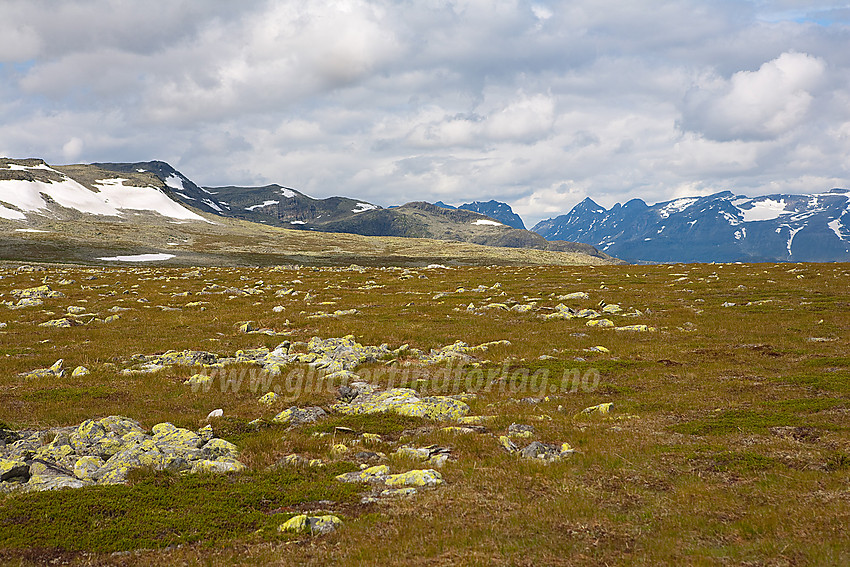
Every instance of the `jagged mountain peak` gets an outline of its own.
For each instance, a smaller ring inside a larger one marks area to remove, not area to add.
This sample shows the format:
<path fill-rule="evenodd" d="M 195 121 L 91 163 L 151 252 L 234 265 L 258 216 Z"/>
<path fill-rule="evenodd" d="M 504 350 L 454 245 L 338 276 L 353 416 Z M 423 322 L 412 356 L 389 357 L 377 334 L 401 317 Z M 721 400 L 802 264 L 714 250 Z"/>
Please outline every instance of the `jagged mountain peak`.
<path fill-rule="evenodd" d="M 456 207 L 447 204 L 441 201 L 437 201 L 434 205 L 441 208 L 448 209 L 461 209 L 480 213 L 505 225 L 513 228 L 522 229 L 526 228 L 521 218 L 517 214 L 513 212 L 512 208 L 506 203 L 491 199 L 487 201 L 474 201 L 470 203 L 466 203 Z"/>
<path fill-rule="evenodd" d="M 623 205 L 617 204 L 608 209 L 593 206 L 589 198 L 579 203 L 568 214 L 539 222 L 533 229 L 549 240 L 562 239 L 591 244 L 610 254 L 630 261 L 683 262 L 739 261 L 850 261 L 850 192 L 844 189 L 834 189 L 823 193 L 803 194 L 776 194 L 750 197 L 725 191 L 706 196 L 684 197 L 649 205 L 635 199 Z"/>

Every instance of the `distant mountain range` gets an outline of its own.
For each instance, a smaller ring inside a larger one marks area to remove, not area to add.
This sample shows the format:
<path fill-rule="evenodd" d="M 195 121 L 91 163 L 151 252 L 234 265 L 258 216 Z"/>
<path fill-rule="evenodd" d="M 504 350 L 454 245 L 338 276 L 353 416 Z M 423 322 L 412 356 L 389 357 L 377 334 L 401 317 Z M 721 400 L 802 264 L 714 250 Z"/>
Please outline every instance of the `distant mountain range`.
<path fill-rule="evenodd" d="M 467 210 L 477 212 L 513 228 L 524 230 L 526 228 L 521 218 L 514 212 L 508 204 L 493 200 L 484 202 L 476 201 L 455 207 L 447 204 L 441 201 L 436 201 L 435 205 L 443 208 Z"/>
<path fill-rule="evenodd" d="M 630 262 L 677 262 L 850 261 L 850 190 L 833 189 L 824 193 L 798 195 L 790 194 L 776 194 L 751 198 L 726 191 L 707 196 L 683 198 L 650 205 L 638 199 L 606 209 L 588 198 L 576 205 L 568 214 L 539 222 L 532 230 L 551 240 L 569 240 L 592 245 L 607 253 Z"/>
<path fill-rule="evenodd" d="M 423 238 L 500 247 L 578 253 L 605 261 L 664 262 L 850 261 L 850 191 L 843 189 L 808 195 L 780 194 L 751 197 L 724 192 L 702 197 L 690 197 L 649 205 L 638 199 L 606 209 L 587 197 L 567 214 L 539 222 L 530 232 L 507 204 L 494 201 L 468 203 L 456 208 L 444 203 L 414 202 L 386 208 L 356 198 L 340 197 L 316 199 L 282 185 L 201 187 L 165 162 L 99 163 L 88 165 L 50 166 L 40 159 L 16 160 L 0 158 L 0 224 L 13 226 L 12 232 L 38 232 L 47 221 L 82 221 L 88 216 L 133 222 L 214 224 L 222 218 L 310 232 L 341 233 L 381 237 Z"/>
<path fill-rule="evenodd" d="M 0 260 L 85 263 L 164 262 L 173 265 L 349 265 L 353 263 L 369 265 L 569 265 L 619 262 L 587 245 L 547 241 L 535 233 L 514 229 L 472 211 L 443 209 L 426 203 L 412 203 L 388 210 L 360 200 L 341 197 L 314 199 L 278 184 L 261 187 L 201 187 L 164 162 L 112 163 L 52 166 L 39 159 L 0 159 Z M 382 238 L 386 235 L 429 238 Z"/>
<path fill-rule="evenodd" d="M 476 208 L 495 211 L 501 217 L 522 225 L 521 219 L 504 203 L 472 203 L 458 209 L 442 207 L 423 202 L 413 202 L 397 207 L 385 208 L 357 199 L 342 197 L 315 199 L 294 189 L 275 184 L 259 187 L 243 186 L 199 187 L 166 163 L 155 161 L 132 163 L 97 163 L 97 167 L 123 173 L 147 171 L 161 179 L 175 198 L 183 203 L 218 215 L 292 229 L 389 237 L 423 238 L 463 242 L 492 246 L 582 253 L 609 260 L 614 259 L 587 245 L 546 239 L 531 231 L 514 228 L 489 216 L 469 209 Z"/>
<path fill-rule="evenodd" d="M 85 219 L 90 216 L 88 224 L 105 219 L 138 224 L 142 221 L 162 226 L 178 222 L 217 223 L 216 218 L 225 218 L 302 231 L 357 234 L 365 236 L 419 238 L 459 242 L 506 248 L 525 248 L 551 252 L 567 252 L 592 257 L 605 263 L 616 260 L 589 245 L 548 240 L 531 231 L 513 228 L 484 214 L 464 209 L 449 209 L 423 202 L 408 203 L 399 207 L 385 208 L 357 199 L 342 197 L 315 199 L 296 190 L 276 184 L 259 187 L 201 187 L 165 162 L 101 163 L 86 165 L 50 166 L 40 159 L 22 160 L 0 159 L 0 222 L 13 221 L 12 233 L 55 232 L 57 221 L 76 221 L 76 228 L 66 224 L 63 230 L 78 233 L 85 232 Z M 492 206 L 510 219 L 510 207 L 493 202 Z M 17 245 L 8 240 L 6 247 Z"/>

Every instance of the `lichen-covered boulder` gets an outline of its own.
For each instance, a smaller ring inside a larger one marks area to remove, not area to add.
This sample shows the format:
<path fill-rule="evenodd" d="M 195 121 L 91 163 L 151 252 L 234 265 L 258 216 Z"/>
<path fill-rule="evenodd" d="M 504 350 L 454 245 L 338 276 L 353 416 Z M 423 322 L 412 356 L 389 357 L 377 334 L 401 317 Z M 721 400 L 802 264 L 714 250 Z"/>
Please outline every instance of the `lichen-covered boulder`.
<path fill-rule="evenodd" d="M 236 445 L 223 439 L 213 438 L 201 447 L 201 451 L 205 459 L 216 460 L 223 458 L 237 459 L 239 455 L 239 451 Z"/>
<path fill-rule="evenodd" d="M 28 492 L 39 491 L 56 490 L 66 488 L 80 488 L 86 486 L 90 486 L 95 483 L 66 475 L 46 474 L 40 474 L 38 475 L 33 475 L 22 489 Z"/>
<path fill-rule="evenodd" d="M 29 477 L 29 465 L 23 461 L 11 459 L 0 458 L 0 481 L 5 481 L 17 478 L 25 478 Z"/>
<path fill-rule="evenodd" d="M 616 331 L 637 332 L 651 332 L 657 329 L 654 327 L 648 326 L 644 324 L 637 324 L 635 325 L 630 325 L 618 327 L 615 328 Z"/>
<path fill-rule="evenodd" d="M 212 377 L 209 375 L 199 373 L 191 376 L 183 382 L 186 385 L 199 386 L 211 384 L 212 382 Z"/>
<path fill-rule="evenodd" d="M 258 399 L 258 403 L 270 406 L 276 403 L 280 397 L 277 393 L 273 392 L 269 392 L 264 395 Z"/>
<path fill-rule="evenodd" d="M 70 444 L 78 456 L 99 456 L 106 459 L 117 453 L 129 445 L 135 444 L 144 434 L 144 430 L 138 422 L 121 416 L 111 416 L 98 420 L 92 419 L 84 421 L 69 436 Z"/>
<path fill-rule="evenodd" d="M 381 483 L 388 474 L 390 469 L 387 465 L 378 465 L 358 471 L 336 475 L 336 480 L 343 482 L 350 482 Z"/>
<path fill-rule="evenodd" d="M 386 489 L 380 492 L 380 496 L 384 498 L 403 497 L 407 497 L 412 496 L 418 493 L 417 489 L 412 487 L 406 487 L 400 488 Z"/>
<path fill-rule="evenodd" d="M 39 324 L 39 326 L 44 327 L 69 328 L 76 325 L 77 323 L 71 319 L 65 318 L 58 318 L 60 319 L 50 320 Z"/>
<path fill-rule="evenodd" d="M 72 377 L 81 377 L 90 374 L 90 370 L 83 366 L 78 366 L 73 369 L 72 374 L 71 372 Z"/>
<path fill-rule="evenodd" d="M 236 473 L 244 471 L 246 467 L 244 464 L 234 459 L 223 458 L 214 460 L 206 459 L 193 462 L 191 470 L 192 473 Z"/>
<path fill-rule="evenodd" d="M 298 533 L 302 533 L 309 532 L 313 534 L 324 534 L 332 532 L 342 525 L 342 521 L 338 517 L 333 515 L 313 516 L 309 516 L 302 514 L 291 518 L 279 526 L 278 531 L 284 532 L 286 531 Z"/>
<path fill-rule="evenodd" d="M 78 459 L 74 466 L 74 475 L 81 480 L 93 481 L 93 475 L 104 466 L 105 462 L 101 458 L 93 456 L 85 456 Z"/>
<path fill-rule="evenodd" d="M 293 406 L 281 412 L 274 417 L 272 421 L 279 424 L 287 424 L 295 426 L 316 421 L 328 415 L 322 408 L 317 406 L 302 408 Z"/>
<path fill-rule="evenodd" d="M 16 289 L 11 292 L 12 296 L 20 299 L 33 298 L 64 298 L 65 296 L 63 293 L 52 290 L 49 285 L 44 285 L 35 287 L 22 289 Z"/>
<path fill-rule="evenodd" d="M 204 444 L 208 442 L 214 438 L 214 432 L 211 424 L 207 424 L 198 430 L 198 435 Z"/>
<path fill-rule="evenodd" d="M 388 475 L 384 479 L 384 484 L 389 487 L 424 487 L 441 485 L 444 482 L 441 474 L 437 471 L 433 469 L 426 469 L 424 470 L 412 470 L 404 473 Z"/>
<path fill-rule="evenodd" d="M 564 295 L 558 296 L 558 300 L 584 300 L 589 299 L 589 295 L 585 292 L 574 292 Z"/>
<path fill-rule="evenodd" d="M 52 442 L 39 448 L 36 452 L 34 457 L 38 459 L 47 460 L 57 462 L 75 453 L 74 449 L 71 445 L 69 435 L 63 432 L 57 434 Z"/>
<path fill-rule="evenodd" d="M 463 402 L 446 396 L 436 396 L 419 398 L 415 390 L 407 388 L 391 388 L 393 389 L 375 393 L 361 393 L 349 403 L 341 402 L 332 406 L 333 410 L 339 413 L 353 415 L 392 412 L 411 417 L 423 417 L 437 421 L 450 420 L 456 420 L 469 412 L 469 406 Z"/>
<path fill-rule="evenodd" d="M 610 328 L 615 326 L 612 320 L 606 319 L 592 319 L 586 322 L 586 326 L 593 327 Z"/>
<path fill-rule="evenodd" d="M 575 453 L 568 443 L 556 444 L 550 444 L 535 441 L 530 444 L 520 451 L 520 455 L 525 458 L 532 459 L 539 459 L 545 462 L 550 462 L 559 460 Z"/>
<path fill-rule="evenodd" d="M 65 376 L 65 371 L 63 368 L 64 359 L 58 359 L 52 366 L 45 368 L 37 369 L 27 372 L 21 373 L 22 376 L 29 378 L 60 377 Z"/>
<path fill-rule="evenodd" d="M 168 445 L 185 447 L 193 449 L 199 448 L 201 444 L 201 437 L 196 433 L 187 429 L 177 427 L 170 423 L 166 422 L 155 425 L 152 429 L 153 441 L 159 446 Z"/>
<path fill-rule="evenodd" d="M 610 411 L 611 407 L 613 406 L 613 402 L 609 402 L 607 403 L 603 403 L 583 409 L 576 417 L 586 416 L 595 415 L 593 414 L 607 415 Z"/>

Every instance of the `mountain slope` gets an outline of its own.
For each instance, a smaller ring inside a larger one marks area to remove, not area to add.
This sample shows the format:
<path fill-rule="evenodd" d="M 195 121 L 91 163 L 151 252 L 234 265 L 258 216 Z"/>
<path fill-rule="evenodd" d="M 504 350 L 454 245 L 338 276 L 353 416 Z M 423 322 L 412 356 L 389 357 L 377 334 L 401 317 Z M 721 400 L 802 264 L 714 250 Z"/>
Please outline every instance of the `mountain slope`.
<path fill-rule="evenodd" d="M 209 190 L 199 187 L 187 177 L 165 162 L 159 161 L 150 161 L 148 162 L 124 163 L 95 163 L 91 165 L 110 171 L 124 173 L 140 173 L 149 172 L 156 176 L 167 188 L 167 192 L 173 197 L 193 207 L 212 214 L 226 214 L 231 208 L 226 202 L 221 202 Z"/>
<path fill-rule="evenodd" d="M 324 199 L 315 199 L 293 189 L 273 184 L 260 187 L 241 187 L 237 186 L 209 187 L 205 189 L 227 204 L 229 208 L 224 215 L 267 224 L 301 229 L 326 230 L 326 225 L 353 219 L 363 212 L 381 208 L 359 200 L 343 197 L 332 197 Z"/>
<path fill-rule="evenodd" d="M 575 206 L 568 214 L 542 221 L 531 229 L 548 239 L 566 239 L 590 244 L 627 261 L 689 262 L 778 261 L 850 261 L 850 191 L 835 189 L 825 193 L 801 195 L 779 194 L 756 197 L 737 196 L 727 191 L 703 197 L 682 198 L 649 206 L 641 200 L 634 200 L 605 209 L 588 198 Z"/>
<path fill-rule="evenodd" d="M 85 215 L 125 218 L 129 215 L 155 215 L 162 218 L 180 221 L 209 221 L 170 198 L 168 189 L 158 176 L 144 171 L 127 172 L 120 174 L 90 165 L 49 166 L 41 159 L 16 160 L 2 158 L 0 162 L 0 217 L 8 220 L 25 221 L 35 217 L 46 217 L 60 219 L 73 219 Z"/>

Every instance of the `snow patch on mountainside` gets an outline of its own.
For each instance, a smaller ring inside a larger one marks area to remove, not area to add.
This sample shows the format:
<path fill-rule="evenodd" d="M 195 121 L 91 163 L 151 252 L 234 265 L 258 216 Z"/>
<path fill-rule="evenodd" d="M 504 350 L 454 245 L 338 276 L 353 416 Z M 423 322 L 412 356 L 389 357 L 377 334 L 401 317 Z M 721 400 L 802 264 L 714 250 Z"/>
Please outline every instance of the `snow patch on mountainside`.
<path fill-rule="evenodd" d="M 292 198 L 296 196 L 296 193 L 290 189 L 282 188 L 281 190 L 281 194 L 286 198 Z"/>
<path fill-rule="evenodd" d="M 377 209 L 378 207 L 374 205 L 366 203 L 360 203 L 358 202 L 355 207 L 352 211 L 354 213 L 358 213 Z"/>
<path fill-rule="evenodd" d="M 165 179 L 164 182 L 167 186 L 178 191 L 185 191 L 186 189 L 182 179 L 176 176 L 172 175 Z M 143 169 L 138 171 L 144 171 Z"/>
<path fill-rule="evenodd" d="M 478 219 L 470 224 L 477 225 L 502 226 L 506 226 L 503 224 L 495 221 L 483 219 Z"/>
<path fill-rule="evenodd" d="M 210 222 L 172 200 L 161 190 L 155 187 L 138 187 L 124 184 L 128 179 L 118 178 L 97 180 L 94 185 L 97 190 L 93 191 L 64 175 L 60 174 L 63 180 L 51 182 L 18 180 L 0 180 L 0 202 L 5 204 L 0 206 L 0 216 L 12 220 L 25 220 L 25 212 L 43 213 L 49 209 L 47 199 L 63 207 L 90 214 L 106 216 L 122 216 L 122 210 L 152 211 L 174 219 Z M 52 169 L 42 165 L 26 168 L 12 164 L 14 169 Z"/>
<path fill-rule="evenodd" d="M 844 240 L 848 240 L 843 234 L 841 230 L 845 228 L 842 223 L 840 219 L 836 219 L 826 224 L 836 235 L 839 239 Z"/>
<path fill-rule="evenodd" d="M 744 222 L 763 221 L 776 219 L 783 215 L 792 214 L 792 211 L 786 211 L 786 203 L 784 199 L 775 200 L 769 199 L 757 200 L 747 199 L 743 201 L 736 201 L 732 203 L 743 213 Z M 746 208 L 739 207 L 739 203 L 743 204 L 745 202 L 752 205 L 752 207 Z"/>
<path fill-rule="evenodd" d="M 245 207 L 245 210 L 247 210 L 251 211 L 271 205 L 275 204 L 279 204 L 279 201 L 275 200 L 267 200 L 262 203 L 263 204 L 258 204 L 247 207 Z"/>
<path fill-rule="evenodd" d="M 671 202 L 659 210 L 659 215 L 664 219 L 668 218 L 673 213 L 677 213 L 683 211 L 699 200 L 695 198 L 682 198 Z"/>

